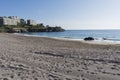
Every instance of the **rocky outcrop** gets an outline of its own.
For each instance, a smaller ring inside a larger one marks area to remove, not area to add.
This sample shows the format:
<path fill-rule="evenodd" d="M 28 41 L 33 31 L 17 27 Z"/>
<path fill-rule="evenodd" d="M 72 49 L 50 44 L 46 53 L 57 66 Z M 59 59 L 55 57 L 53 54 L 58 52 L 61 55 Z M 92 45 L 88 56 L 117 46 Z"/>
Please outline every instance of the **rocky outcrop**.
<path fill-rule="evenodd" d="M 83 39 L 86 41 L 91 41 L 95 39 L 92 37 L 87 37 Z"/>

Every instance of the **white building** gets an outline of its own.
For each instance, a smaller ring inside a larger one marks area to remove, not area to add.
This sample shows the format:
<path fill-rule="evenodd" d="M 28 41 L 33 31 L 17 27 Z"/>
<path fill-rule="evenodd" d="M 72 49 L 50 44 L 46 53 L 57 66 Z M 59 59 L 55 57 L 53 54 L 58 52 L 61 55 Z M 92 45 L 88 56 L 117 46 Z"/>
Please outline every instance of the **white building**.
<path fill-rule="evenodd" d="M 20 23 L 20 18 L 19 18 L 16 16 L 8 16 L 10 17 L 3 16 L 5 17 L 0 17 L 0 25 L 18 25 L 16 24 Z"/>

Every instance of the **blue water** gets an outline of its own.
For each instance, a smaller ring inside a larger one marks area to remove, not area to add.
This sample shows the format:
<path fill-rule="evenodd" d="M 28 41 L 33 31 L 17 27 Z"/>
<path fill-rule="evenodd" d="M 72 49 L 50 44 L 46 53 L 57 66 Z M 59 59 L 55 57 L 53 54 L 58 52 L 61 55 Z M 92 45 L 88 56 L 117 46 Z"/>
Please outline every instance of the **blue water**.
<path fill-rule="evenodd" d="M 120 30 L 67 30 L 63 32 L 36 32 L 30 33 L 32 32 L 26 33 L 21 33 L 24 34 L 35 36 L 33 35 L 37 36 L 48 37 L 54 37 L 65 38 L 80 39 L 84 39 L 86 37 L 94 37 L 95 39 L 99 39 L 106 38 L 110 40 L 119 41 L 120 41 Z"/>

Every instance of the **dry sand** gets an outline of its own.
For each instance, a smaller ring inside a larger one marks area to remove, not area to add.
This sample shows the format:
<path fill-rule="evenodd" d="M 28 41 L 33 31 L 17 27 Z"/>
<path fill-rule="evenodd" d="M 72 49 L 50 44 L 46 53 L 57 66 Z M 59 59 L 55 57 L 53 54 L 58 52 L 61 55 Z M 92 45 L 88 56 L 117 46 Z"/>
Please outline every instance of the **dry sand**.
<path fill-rule="evenodd" d="M 49 38 L 28 37 L 12 34 L 0 33 L 0 80 L 120 80 L 120 45 L 114 44 L 116 45 L 110 44 L 109 45 L 93 44 L 83 43 L 79 41 L 74 41 L 60 40 Z"/>

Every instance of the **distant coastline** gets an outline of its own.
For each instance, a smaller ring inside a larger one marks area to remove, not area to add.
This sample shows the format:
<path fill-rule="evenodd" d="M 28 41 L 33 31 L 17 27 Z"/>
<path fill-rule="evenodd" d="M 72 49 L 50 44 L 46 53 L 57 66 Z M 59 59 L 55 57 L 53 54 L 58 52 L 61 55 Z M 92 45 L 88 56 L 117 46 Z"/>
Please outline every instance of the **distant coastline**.
<path fill-rule="evenodd" d="M 24 27 L 20 26 L 0 26 L 0 32 L 11 33 L 19 33 L 32 32 L 61 32 L 66 31 L 62 28 L 57 26 L 55 27 L 50 27 L 42 26 L 36 25 L 38 26 L 22 26 Z"/>
<path fill-rule="evenodd" d="M 55 26 L 55 27 L 47 25 L 46 26 L 42 23 L 38 23 L 34 20 L 30 19 L 26 20 L 18 17 L 16 16 L 8 16 L 10 17 L 2 16 L 4 17 L 0 17 L 0 32 L 16 33 L 29 32 L 61 32 L 66 30 L 64 29 L 60 26 Z"/>

